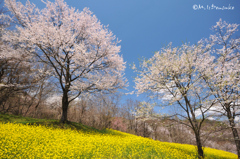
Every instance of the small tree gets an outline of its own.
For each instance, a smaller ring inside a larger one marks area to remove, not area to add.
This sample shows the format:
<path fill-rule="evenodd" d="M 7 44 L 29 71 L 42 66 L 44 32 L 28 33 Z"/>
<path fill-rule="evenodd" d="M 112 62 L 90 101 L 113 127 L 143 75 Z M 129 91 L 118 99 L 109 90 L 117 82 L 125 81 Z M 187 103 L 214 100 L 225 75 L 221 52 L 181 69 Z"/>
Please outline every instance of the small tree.
<path fill-rule="evenodd" d="M 124 121 L 124 118 L 118 117 L 114 117 L 111 122 L 111 128 L 117 130 L 126 132 L 127 130 L 127 125 Z"/>
<path fill-rule="evenodd" d="M 212 62 L 214 58 L 209 55 L 208 49 L 203 49 L 202 43 L 197 44 L 199 45 L 189 46 L 188 44 L 184 44 L 179 48 L 172 48 L 171 44 L 161 50 L 161 52 L 156 52 L 153 57 L 148 60 L 144 60 L 141 64 L 141 69 L 138 71 L 139 75 L 135 80 L 137 93 L 149 93 L 151 98 L 159 98 L 168 105 L 171 106 L 175 105 L 179 107 L 183 110 L 183 113 L 177 111 L 174 115 L 181 119 L 187 120 L 190 124 L 182 123 L 190 127 L 194 131 L 198 152 L 199 158 L 204 157 L 202 146 L 201 137 L 201 130 L 202 124 L 207 117 L 207 113 L 209 109 L 213 106 L 214 102 L 207 102 L 207 99 L 209 99 L 209 93 L 206 89 L 201 76 L 201 72 L 207 69 Z"/>
<path fill-rule="evenodd" d="M 85 8 L 82 12 L 69 7 L 63 0 L 56 0 L 55 2 L 45 1 L 46 6 L 47 7 L 41 10 L 35 7 L 35 5 L 27 1 L 25 5 L 15 0 L 5 0 L 6 5 L 20 25 L 15 27 L 17 31 L 13 34 L 4 36 L 5 39 L 14 44 L 18 44 L 29 54 L 27 55 L 36 57 L 40 63 L 47 64 L 51 69 L 52 76 L 58 81 L 58 86 L 62 92 L 62 113 L 61 122 L 66 122 L 69 103 L 85 92 L 106 91 L 112 91 L 125 86 L 125 80 L 123 77 L 123 72 L 125 68 L 125 64 L 122 57 L 118 54 L 120 51 L 120 46 L 116 46 L 119 42 L 115 37 L 112 32 L 102 25 L 89 9 Z"/>
<path fill-rule="evenodd" d="M 137 129 L 137 125 L 135 113 L 136 113 L 138 106 L 139 108 L 140 103 L 141 102 L 137 100 L 127 99 L 126 101 L 121 107 L 122 110 L 120 116 L 124 117 L 128 122 L 128 132 L 133 133 L 135 132 L 136 135 Z"/>

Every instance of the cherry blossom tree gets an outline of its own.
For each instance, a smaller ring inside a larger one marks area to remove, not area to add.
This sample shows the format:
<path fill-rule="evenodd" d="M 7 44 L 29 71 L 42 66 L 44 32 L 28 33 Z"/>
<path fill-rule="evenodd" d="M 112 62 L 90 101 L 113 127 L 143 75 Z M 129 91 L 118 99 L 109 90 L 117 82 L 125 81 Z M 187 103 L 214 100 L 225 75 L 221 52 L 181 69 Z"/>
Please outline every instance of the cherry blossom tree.
<path fill-rule="evenodd" d="M 147 60 L 143 60 L 140 66 L 140 69 L 134 68 L 138 73 L 138 77 L 135 78 L 136 89 L 138 94 L 147 93 L 152 98 L 158 98 L 167 105 L 172 106 L 176 106 L 180 108 L 183 112 L 177 112 L 173 115 L 181 119 L 187 120 L 188 124 L 184 122 L 181 123 L 186 125 L 192 129 L 195 135 L 199 158 L 204 157 L 202 146 L 201 137 L 201 128 L 204 121 L 208 117 L 207 113 L 210 108 L 214 105 L 214 101 L 209 102 L 210 95 L 205 86 L 203 80 L 201 76 L 201 72 L 207 70 L 209 65 L 213 63 L 214 57 L 210 55 L 209 50 L 211 46 L 206 49 L 201 41 L 196 45 L 191 46 L 188 44 L 183 44 L 180 48 L 174 47 L 170 44 L 164 48 L 160 51 L 155 53 L 151 59 Z"/>
<path fill-rule="evenodd" d="M 5 40 L 18 45 L 25 50 L 26 54 L 37 58 L 37 62 L 46 64 L 51 68 L 49 71 L 56 80 L 62 93 L 62 116 L 60 121 L 64 123 L 67 122 L 67 115 L 69 103 L 71 102 L 82 94 L 88 92 L 92 93 L 96 91 L 101 91 L 105 92 L 114 91 L 119 88 L 123 88 L 126 84 L 126 79 L 122 76 L 124 76 L 125 63 L 119 54 L 120 50 L 119 42 L 113 34 L 107 27 L 102 25 L 96 17 L 88 8 L 84 8 L 81 12 L 69 6 L 62 0 L 56 0 L 54 3 L 47 0 L 42 2 L 46 4 L 45 8 L 40 10 L 33 4 L 27 1 L 25 5 L 15 0 L 5 0 L 5 4 L 13 15 L 13 20 L 17 20 L 20 25 L 16 25 L 16 32 L 4 36 Z"/>
<path fill-rule="evenodd" d="M 239 133 L 236 127 L 235 119 L 239 118 L 240 114 L 240 106 L 238 100 L 240 96 L 240 76 L 239 72 L 240 68 L 240 38 L 233 38 L 234 34 L 238 31 L 239 24 L 230 24 L 220 19 L 212 29 L 216 34 L 210 36 L 209 40 L 205 40 L 209 44 L 213 46 L 212 53 L 216 57 L 215 61 L 213 65 L 209 65 L 209 69 L 205 73 L 204 79 L 210 90 L 212 94 L 218 102 L 217 109 L 213 106 L 214 110 L 212 113 L 218 115 L 227 117 L 233 135 L 237 150 L 238 156 L 240 159 L 240 142 Z"/>

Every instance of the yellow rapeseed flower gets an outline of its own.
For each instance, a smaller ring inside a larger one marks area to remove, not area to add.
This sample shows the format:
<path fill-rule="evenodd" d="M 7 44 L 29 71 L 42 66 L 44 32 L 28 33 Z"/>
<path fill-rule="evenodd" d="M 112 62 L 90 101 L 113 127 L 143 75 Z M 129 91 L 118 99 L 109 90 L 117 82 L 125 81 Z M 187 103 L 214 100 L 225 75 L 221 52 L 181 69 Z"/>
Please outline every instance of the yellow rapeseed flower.
<path fill-rule="evenodd" d="M 6 124 L 0 123 L 0 158 L 19 158 L 25 159 L 29 158 L 34 159 L 41 159 L 78 158 L 88 159 L 93 158 L 142 158 L 157 159 L 161 158 L 172 159 L 191 159 L 196 158 L 196 147 L 191 145 L 162 142 L 125 133 L 114 130 L 107 130 L 108 133 L 104 134 L 93 132 L 83 132 L 75 130 L 65 129 L 58 129 L 48 128 L 44 126 L 34 126 L 9 123 Z M 229 159 L 237 159 L 237 155 L 232 153 L 209 148 L 204 148 L 206 158 Z"/>

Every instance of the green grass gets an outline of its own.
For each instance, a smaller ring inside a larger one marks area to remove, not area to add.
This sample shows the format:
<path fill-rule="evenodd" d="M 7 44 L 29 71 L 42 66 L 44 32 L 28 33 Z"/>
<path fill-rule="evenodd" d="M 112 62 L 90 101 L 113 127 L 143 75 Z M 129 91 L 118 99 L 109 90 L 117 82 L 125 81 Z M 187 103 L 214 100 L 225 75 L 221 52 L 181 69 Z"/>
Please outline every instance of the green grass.
<path fill-rule="evenodd" d="M 76 130 L 78 131 L 90 133 L 92 132 L 93 133 L 107 134 L 111 133 L 113 135 L 115 134 L 107 129 L 100 130 L 92 127 L 90 127 L 80 123 L 72 122 L 69 121 L 68 123 L 60 123 L 59 120 L 47 119 L 42 119 L 27 117 L 19 116 L 15 115 L 5 114 L 0 113 L 0 122 L 5 123 L 9 123 L 7 122 L 13 123 L 17 123 L 31 125 L 40 125 L 53 128 L 68 129 Z M 115 135 L 119 135 L 121 134 L 117 134 Z"/>
<path fill-rule="evenodd" d="M 9 122 L 14 123 L 18 123 L 30 125 L 39 125 L 56 128 L 67 129 L 79 130 L 83 131 L 87 131 L 89 132 L 94 131 L 101 132 L 100 130 L 90 127 L 87 126 L 80 123 L 70 122 L 69 122 L 66 124 L 61 123 L 57 120 L 46 119 L 42 119 L 26 117 L 19 116 L 6 114 L 0 114 L 0 122 L 7 123 Z"/>

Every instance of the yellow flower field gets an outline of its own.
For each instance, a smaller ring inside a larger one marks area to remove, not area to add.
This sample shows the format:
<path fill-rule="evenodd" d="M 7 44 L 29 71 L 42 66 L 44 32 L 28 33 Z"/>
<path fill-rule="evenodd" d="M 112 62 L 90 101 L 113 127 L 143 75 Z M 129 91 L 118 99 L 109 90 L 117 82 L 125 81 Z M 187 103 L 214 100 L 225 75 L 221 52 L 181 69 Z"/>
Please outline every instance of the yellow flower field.
<path fill-rule="evenodd" d="M 85 158 L 134 158 L 154 158 L 187 159 L 196 158 L 196 150 L 195 146 L 162 142 L 157 141 L 113 130 L 107 130 L 106 134 L 95 132 L 87 132 L 89 133 L 67 129 L 55 129 L 50 127 L 40 126 L 34 126 L 10 123 L 4 124 L 0 122 L 0 158 L 17 158 L 21 159 L 32 158 L 30 159 L 39 158 L 39 159 L 46 158 Z M 204 148 L 206 158 L 227 159 L 237 159 L 237 155 L 227 152 L 208 148 Z"/>

